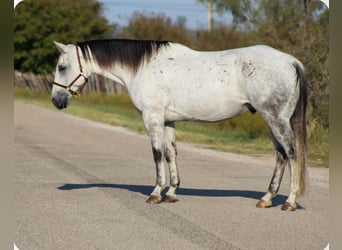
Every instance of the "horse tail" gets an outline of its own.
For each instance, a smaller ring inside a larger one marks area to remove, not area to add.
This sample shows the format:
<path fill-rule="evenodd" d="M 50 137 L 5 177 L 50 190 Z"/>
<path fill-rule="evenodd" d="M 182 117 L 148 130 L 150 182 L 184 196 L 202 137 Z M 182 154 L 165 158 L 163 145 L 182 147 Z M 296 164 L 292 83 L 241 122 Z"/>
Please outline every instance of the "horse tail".
<path fill-rule="evenodd" d="M 299 90 L 299 96 L 296 107 L 292 116 L 290 120 L 292 128 L 294 132 L 295 142 L 294 159 L 297 166 L 296 170 L 297 180 L 299 179 L 299 187 L 297 195 L 302 195 L 306 192 L 307 176 L 307 140 L 306 117 L 306 112 L 308 99 L 307 86 L 307 81 L 303 67 L 300 63 L 296 62 L 292 64 L 294 65 L 296 72 L 296 76 L 297 86 Z"/>

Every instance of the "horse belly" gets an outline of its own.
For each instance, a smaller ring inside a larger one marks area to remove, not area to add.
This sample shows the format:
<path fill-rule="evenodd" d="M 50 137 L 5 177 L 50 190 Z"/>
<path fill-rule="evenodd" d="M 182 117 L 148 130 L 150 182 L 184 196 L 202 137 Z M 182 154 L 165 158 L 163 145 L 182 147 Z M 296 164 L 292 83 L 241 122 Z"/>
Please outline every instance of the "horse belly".
<path fill-rule="evenodd" d="M 245 105 L 247 101 L 243 93 L 232 85 L 229 86 L 216 88 L 212 86 L 205 88 L 193 88 L 192 91 L 186 91 L 169 100 L 170 104 L 166 111 L 166 118 L 177 120 L 187 120 L 210 121 L 216 121 L 228 119 L 245 112 L 248 110 Z"/>

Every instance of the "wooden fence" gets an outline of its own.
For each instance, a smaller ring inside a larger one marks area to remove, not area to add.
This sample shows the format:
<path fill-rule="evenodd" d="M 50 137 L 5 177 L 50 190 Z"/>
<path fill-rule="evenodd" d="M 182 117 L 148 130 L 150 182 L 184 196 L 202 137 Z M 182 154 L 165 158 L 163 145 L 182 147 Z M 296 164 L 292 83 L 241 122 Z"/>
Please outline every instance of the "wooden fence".
<path fill-rule="evenodd" d="M 50 93 L 52 88 L 52 83 L 55 77 L 51 74 L 41 74 L 37 75 L 29 73 L 22 73 L 14 70 L 14 86 L 17 87 L 26 88 L 36 92 Z M 114 94 L 126 93 L 126 89 L 120 84 L 107 78 L 97 75 L 91 75 L 88 80 L 88 82 L 84 88 L 83 87 L 82 93 L 85 94 L 93 92 L 101 93 Z"/>

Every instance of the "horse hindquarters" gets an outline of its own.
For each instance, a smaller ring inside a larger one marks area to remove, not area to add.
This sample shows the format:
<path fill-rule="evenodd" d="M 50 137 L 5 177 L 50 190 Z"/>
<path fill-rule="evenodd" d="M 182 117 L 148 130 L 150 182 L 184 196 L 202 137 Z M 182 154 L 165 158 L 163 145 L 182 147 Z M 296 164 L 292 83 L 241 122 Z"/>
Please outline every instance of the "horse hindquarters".
<path fill-rule="evenodd" d="M 296 103 L 293 114 L 289 118 L 279 117 L 274 117 L 270 119 L 268 116 L 264 117 L 270 127 L 272 138 L 277 154 L 277 163 L 267 192 L 263 198 L 257 203 L 257 207 L 270 207 L 272 204 L 271 200 L 278 192 L 285 165 L 288 163 L 290 168 L 291 184 L 289 196 L 282 208 L 282 210 L 289 210 L 294 211 L 296 208 L 296 196 L 301 195 L 305 192 L 306 180 L 306 128 L 306 112 L 307 98 L 306 81 L 304 72 L 299 64 L 295 63 L 293 65 L 296 71 L 297 79 L 297 90 L 299 91 L 298 100 Z"/>

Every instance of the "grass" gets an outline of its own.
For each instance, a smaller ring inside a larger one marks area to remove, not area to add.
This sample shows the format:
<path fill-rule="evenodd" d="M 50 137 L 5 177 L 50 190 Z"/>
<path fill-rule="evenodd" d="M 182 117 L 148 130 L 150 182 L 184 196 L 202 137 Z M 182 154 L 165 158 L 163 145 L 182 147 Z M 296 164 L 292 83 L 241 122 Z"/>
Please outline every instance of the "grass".
<path fill-rule="evenodd" d="M 253 114 L 247 113 L 243 115 L 227 121 L 211 123 L 185 122 L 180 122 L 176 123 L 177 133 L 177 140 L 193 143 L 202 147 L 217 150 L 245 154 L 256 156 L 274 155 L 273 146 L 268 134 L 268 126 L 258 114 Z M 145 130 L 140 114 L 136 111 L 131 103 L 129 98 L 126 94 L 118 95 L 88 94 L 90 95 L 77 97 L 72 99 L 71 103 L 67 109 L 60 111 L 88 119 L 113 125 L 125 127 L 133 131 L 144 134 Z M 309 166 L 315 166 L 328 167 L 328 130 L 321 127 L 318 122 L 314 120 L 309 123 L 308 129 L 309 143 Z M 23 89 L 16 88 L 15 91 L 15 101 L 29 103 L 51 109 L 55 109 L 51 102 L 49 94 L 36 93 Z"/>

